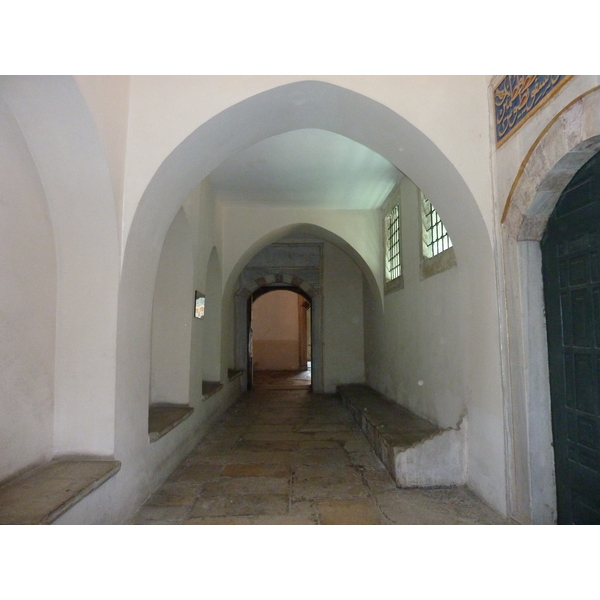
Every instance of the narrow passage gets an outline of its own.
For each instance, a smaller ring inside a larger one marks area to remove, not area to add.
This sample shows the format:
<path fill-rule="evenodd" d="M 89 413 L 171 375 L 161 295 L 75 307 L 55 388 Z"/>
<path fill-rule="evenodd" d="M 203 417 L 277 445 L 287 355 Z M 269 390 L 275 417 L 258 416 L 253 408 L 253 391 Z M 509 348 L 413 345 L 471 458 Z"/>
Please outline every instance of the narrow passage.
<path fill-rule="evenodd" d="M 154 493 L 131 520 L 132 524 L 471 524 L 503 524 L 504 520 L 466 488 L 436 489 L 398 489 L 355 422 L 336 396 L 315 394 L 299 390 L 256 390 L 246 394 L 228 410 L 220 421 L 161 487 Z"/>

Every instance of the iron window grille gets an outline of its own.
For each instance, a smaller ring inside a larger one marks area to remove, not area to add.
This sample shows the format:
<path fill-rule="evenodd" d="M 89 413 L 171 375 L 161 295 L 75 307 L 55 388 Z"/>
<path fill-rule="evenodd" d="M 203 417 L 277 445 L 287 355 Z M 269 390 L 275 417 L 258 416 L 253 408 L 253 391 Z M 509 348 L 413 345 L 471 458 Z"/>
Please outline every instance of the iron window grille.
<path fill-rule="evenodd" d="M 444 225 L 437 211 L 428 199 L 421 193 L 422 217 L 422 226 L 423 254 L 424 258 L 432 258 L 452 247 L 452 242 Z"/>
<path fill-rule="evenodd" d="M 387 273 L 387 280 L 391 281 L 400 277 L 401 273 L 401 250 L 400 227 L 400 213 L 399 204 L 395 204 L 388 213 L 385 220 L 386 230 L 386 251 Z"/>

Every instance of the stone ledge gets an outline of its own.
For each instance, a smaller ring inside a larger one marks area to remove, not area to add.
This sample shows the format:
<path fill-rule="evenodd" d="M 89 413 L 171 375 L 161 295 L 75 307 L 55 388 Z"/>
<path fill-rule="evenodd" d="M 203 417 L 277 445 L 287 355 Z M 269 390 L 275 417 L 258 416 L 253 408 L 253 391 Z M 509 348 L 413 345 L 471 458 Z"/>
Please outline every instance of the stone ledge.
<path fill-rule="evenodd" d="M 161 404 L 150 405 L 149 416 L 148 430 L 150 442 L 154 442 L 162 437 L 190 416 L 194 409 L 191 407 L 183 405 Z"/>
<path fill-rule="evenodd" d="M 223 385 L 218 381 L 202 381 L 202 387 L 203 401 L 205 401 L 223 388 Z"/>
<path fill-rule="evenodd" d="M 399 487 L 426 487 L 462 485 L 466 483 L 466 462 L 465 457 L 466 417 L 462 418 L 456 428 L 441 429 L 434 424 L 418 416 L 366 385 L 360 384 L 338 385 L 337 391 L 346 407 L 360 426 L 374 450 Z"/>
<path fill-rule="evenodd" d="M 0 524 L 5 525 L 9 524 L 18 525 L 50 524 L 118 472 L 121 466 L 120 461 L 108 460 L 56 460 L 26 472 L 0 486 Z"/>
<path fill-rule="evenodd" d="M 241 377 L 245 371 L 241 370 L 228 369 L 228 381 L 230 382 Z"/>

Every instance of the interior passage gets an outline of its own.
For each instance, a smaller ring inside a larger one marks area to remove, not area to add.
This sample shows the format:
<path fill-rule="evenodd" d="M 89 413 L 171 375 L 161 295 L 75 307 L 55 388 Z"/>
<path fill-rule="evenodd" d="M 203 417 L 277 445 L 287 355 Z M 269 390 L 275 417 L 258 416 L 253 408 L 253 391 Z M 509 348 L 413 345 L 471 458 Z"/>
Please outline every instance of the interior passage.
<path fill-rule="evenodd" d="M 165 482 L 147 501 L 132 519 L 133 524 L 363 524 L 506 524 L 501 517 L 466 488 L 399 489 L 372 450 L 364 435 L 336 395 L 313 394 L 305 390 L 252 390 L 229 409 L 211 431 Z"/>

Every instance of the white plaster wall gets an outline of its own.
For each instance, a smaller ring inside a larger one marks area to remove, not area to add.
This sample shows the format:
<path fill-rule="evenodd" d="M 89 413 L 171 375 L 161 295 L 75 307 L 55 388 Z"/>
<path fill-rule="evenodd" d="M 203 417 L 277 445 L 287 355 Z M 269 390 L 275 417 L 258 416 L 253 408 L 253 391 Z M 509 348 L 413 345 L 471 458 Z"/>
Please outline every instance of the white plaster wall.
<path fill-rule="evenodd" d="M 325 393 L 334 393 L 338 385 L 346 383 L 363 383 L 365 377 L 364 354 L 363 301 L 363 274 L 354 261 L 344 252 L 332 244 L 325 243 L 323 249 L 323 335 L 324 348 L 323 352 Z"/>
<path fill-rule="evenodd" d="M 177 214 L 165 238 L 159 263 L 153 301 L 152 322 L 152 360 L 150 390 L 150 403 L 188 404 L 190 392 L 190 370 L 191 332 L 194 302 L 192 242 L 190 229 L 183 208 Z"/>
<path fill-rule="evenodd" d="M 184 207 L 191 229 L 194 252 L 194 289 L 206 295 L 205 319 L 192 319 L 192 336 L 190 382 L 190 396 L 194 398 L 202 398 L 202 381 L 225 381 L 227 365 L 222 362 L 221 351 L 222 303 L 221 280 L 222 275 L 219 254 L 216 246 L 220 241 L 218 217 L 212 191 L 208 181 L 204 180 L 189 194 L 184 203 Z"/>
<path fill-rule="evenodd" d="M 124 187 L 129 113 L 130 77 L 126 76 L 85 76 L 81 75 L 75 77 L 75 81 L 93 116 L 96 128 L 104 149 L 110 173 L 116 210 L 118 220 L 119 234 L 122 234 L 123 212 L 123 197 Z"/>
<path fill-rule="evenodd" d="M 221 336 L 222 300 L 221 268 L 217 250 L 213 247 L 207 264 L 206 281 L 204 292 L 206 297 L 205 314 L 202 325 L 204 332 L 203 336 L 202 373 L 203 380 L 210 381 L 218 381 L 222 380 L 221 365 L 221 347 L 222 343 Z"/>
<path fill-rule="evenodd" d="M 52 230 L 47 203 L 38 172 L 18 124 L 4 102 L 0 98 L 0 279 L 2 291 L 0 295 L 0 481 L 25 468 L 50 458 L 53 450 L 53 414 L 56 306 L 56 257 Z"/>
<path fill-rule="evenodd" d="M 469 417 L 468 466 L 468 484 L 500 511 L 505 511 L 503 416 L 499 373 L 498 340 L 493 330 L 494 297 L 493 272 L 477 286 L 473 285 L 470 266 L 460 260 L 461 252 L 457 246 L 458 266 L 423 280 L 420 275 L 421 246 L 418 195 L 416 186 L 406 177 L 401 183 L 402 239 L 404 288 L 385 295 L 383 312 L 371 294 L 365 293 L 365 346 L 367 383 L 414 412 L 444 427 L 456 427 L 465 411 Z M 453 239 L 453 230 L 449 228 L 449 235 Z"/>
<path fill-rule="evenodd" d="M 253 367 L 257 370 L 293 370 L 299 368 L 299 334 L 298 293 L 281 290 L 276 290 L 259 297 L 252 305 L 252 317 Z"/>

